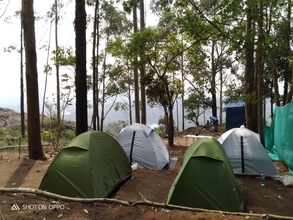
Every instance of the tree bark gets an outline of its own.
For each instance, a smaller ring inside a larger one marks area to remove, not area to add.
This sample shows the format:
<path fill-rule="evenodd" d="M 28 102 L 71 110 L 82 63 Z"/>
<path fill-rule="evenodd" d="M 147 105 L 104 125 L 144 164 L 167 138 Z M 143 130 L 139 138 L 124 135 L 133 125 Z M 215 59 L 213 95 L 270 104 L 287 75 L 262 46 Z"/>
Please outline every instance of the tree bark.
<path fill-rule="evenodd" d="M 184 99 L 185 94 L 184 81 L 184 52 L 182 52 L 181 63 L 181 80 L 183 83 L 182 89 L 181 102 L 182 106 L 181 107 L 182 117 L 181 115 L 182 125 L 182 131 L 186 130 L 185 129 L 185 108 L 184 103 L 185 97 Z"/>
<path fill-rule="evenodd" d="M 76 45 L 76 74 L 75 78 L 76 90 L 76 136 L 88 130 L 87 107 L 87 86 L 86 63 L 86 19 L 85 4 L 85 0 L 76 0 L 76 13 L 75 17 Z"/>
<path fill-rule="evenodd" d="M 280 107 L 280 97 L 278 81 L 278 72 L 276 68 L 276 66 L 273 58 L 271 61 L 271 66 L 272 78 L 272 82 L 274 89 L 274 101 L 276 105 L 276 106 Z"/>
<path fill-rule="evenodd" d="M 25 136 L 25 119 L 24 102 L 24 80 L 23 63 L 23 25 L 22 12 L 21 14 L 21 24 L 20 41 L 20 76 L 21 74 L 20 81 L 20 103 L 21 121 L 21 133 L 23 139 Z"/>
<path fill-rule="evenodd" d="M 288 4 L 287 19 L 287 33 L 286 31 L 287 45 L 288 51 L 286 55 L 289 57 L 291 57 L 291 49 L 290 45 L 291 39 L 291 24 L 292 2 L 291 0 L 288 0 Z M 287 95 L 286 104 L 288 104 L 292 101 L 293 89 L 293 70 L 291 66 L 291 74 L 287 74 L 290 76 L 291 76 L 291 81 L 289 87 L 289 91 Z M 292 63 L 293 59 L 293 57 L 291 60 Z M 289 63 L 289 62 L 290 61 L 286 62 Z"/>
<path fill-rule="evenodd" d="M 264 141 L 263 128 L 264 124 L 263 117 L 264 119 L 263 106 L 263 81 L 264 63 L 263 46 L 264 42 L 263 21 L 263 7 L 262 3 L 259 3 L 258 8 L 259 13 L 258 14 L 258 39 L 257 46 L 256 65 L 256 69 L 258 80 L 258 89 L 257 91 L 258 95 L 257 116 L 258 126 L 258 130 L 257 130 L 260 135 L 260 139 L 262 144 L 265 145 Z"/>
<path fill-rule="evenodd" d="M 93 46 L 92 50 L 93 62 L 92 64 L 93 66 L 93 111 L 92 120 L 93 130 L 98 130 L 98 125 L 96 124 L 99 124 L 98 117 L 98 87 L 97 83 L 98 75 L 98 67 L 99 39 L 99 0 L 96 0 L 95 5 L 94 16 L 93 35 Z"/>
<path fill-rule="evenodd" d="M 59 53 L 58 36 L 58 0 L 55 0 L 55 41 L 56 59 L 57 61 L 55 65 L 56 71 L 56 91 L 57 111 L 57 115 L 58 129 L 60 129 L 60 119 L 61 121 L 60 111 L 61 107 L 60 102 L 60 82 L 59 75 L 60 77 L 59 70 Z"/>
<path fill-rule="evenodd" d="M 247 20 L 246 41 L 246 45 L 245 50 L 246 54 L 245 73 L 245 90 L 246 100 L 245 108 L 246 120 L 246 124 L 247 128 L 255 131 L 254 126 L 254 121 L 253 117 L 254 113 L 253 103 L 252 103 L 254 88 L 254 51 L 253 28 L 252 9 L 250 5 L 250 0 L 247 0 Z"/>
<path fill-rule="evenodd" d="M 105 50 L 104 52 L 103 65 L 102 76 L 102 80 L 101 82 L 102 86 L 102 90 L 101 107 L 101 115 L 100 120 L 100 131 L 103 131 L 105 115 L 105 101 L 106 103 L 105 97 L 106 83 L 105 81 L 107 73 L 106 67 L 107 61 L 107 54 Z M 108 42 L 109 39 L 107 38 L 106 42 Z"/>
<path fill-rule="evenodd" d="M 145 86 L 142 82 L 141 85 L 141 122 L 142 124 L 146 124 L 146 99 Z M 145 28 L 145 22 L 144 15 L 145 17 L 144 6 L 144 0 L 140 0 L 140 22 L 141 30 L 142 32 Z M 145 75 L 145 67 L 143 64 L 140 69 L 141 82 L 144 77 Z M 141 55 L 142 58 L 145 55 Z"/>
<path fill-rule="evenodd" d="M 212 103 L 212 112 L 213 116 L 217 117 L 217 111 L 216 94 L 216 73 L 215 56 L 215 40 L 212 40 L 212 52 L 211 56 L 212 74 L 211 87 Z"/>
<path fill-rule="evenodd" d="M 169 111 L 169 118 L 168 122 L 169 120 L 168 129 L 168 143 L 170 147 L 173 147 L 174 145 L 174 124 L 173 109 L 173 105 L 174 107 L 173 103 L 169 103 L 168 109 Z M 173 102 L 170 100 L 169 100 L 169 101 Z"/>
<path fill-rule="evenodd" d="M 135 102 L 135 121 L 136 123 L 140 123 L 140 105 L 139 88 L 139 80 L 138 69 L 135 65 L 134 70 L 134 90 L 135 98 L 134 96 Z M 133 16 L 134 32 L 135 34 L 138 30 L 137 17 L 137 6 L 135 3 L 133 6 Z M 139 62 L 138 61 L 137 57 L 135 57 L 135 63 Z"/>
<path fill-rule="evenodd" d="M 23 20 L 24 40 L 25 49 L 26 65 L 26 77 L 27 99 L 27 110 L 28 132 L 29 158 L 36 160 L 45 159 L 43 152 L 41 143 L 40 126 L 39 100 L 38 87 L 37 59 L 37 57 L 35 46 L 35 32 L 34 17 L 33 0 L 22 0 L 22 14 Z"/>

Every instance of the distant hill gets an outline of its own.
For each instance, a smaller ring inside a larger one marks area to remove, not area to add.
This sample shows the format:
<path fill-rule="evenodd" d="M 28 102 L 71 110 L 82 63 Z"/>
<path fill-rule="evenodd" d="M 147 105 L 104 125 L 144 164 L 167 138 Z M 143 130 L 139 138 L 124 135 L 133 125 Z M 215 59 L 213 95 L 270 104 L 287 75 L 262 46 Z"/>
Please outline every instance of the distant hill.
<path fill-rule="evenodd" d="M 8 128 L 19 129 L 21 128 L 21 114 L 13 110 L 8 108 L 4 108 L 0 107 L 0 127 Z M 65 128 L 71 130 L 75 130 L 75 123 L 74 121 L 66 120 L 64 123 Z M 27 115 L 25 113 L 25 124 L 27 120 Z M 46 122 L 48 122 L 48 120 L 49 118 L 45 116 L 45 118 Z M 46 123 L 45 126 L 46 127 L 47 125 L 48 123 Z"/>
<path fill-rule="evenodd" d="M 18 113 L 13 110 L 8 108 L 4 108 L 0 107 L 0 127 L 7 127 L 20 128 L 21 124 L 21 117 L 20 113 Z"/>
<path fill-rule="evenodd" d="M 0 107 L 0 127 L 12 127 L 20 130 L 21 122 L 21 118 L 20 114 L 18 110 L 19 106 L 12 106 L 3 105 L 6 107 Z M 152 108 L 147 105 L 147 124 L 152 127 L 158 126 L 157 125 L 159 118 L 163 116 L 163 112 L 162 108 L 158 107 Z M 117 111 L 111 110 L 107 116 L 105 122 L 105 128 L 109 123 L 116 122 L 122 120 L 129 121 L 128 114 L 122 111 Z M 73 107 L 67 110 L 69 111 L 65 113 L 65 120 L 64 125 L 70 129 L 75 129 L 75 111 Z M 179 111 L 178 115 L 174 108 L 174 120 L 176 125 L 179 119 L 179 125 L 181 128 L 181 106 L 179 106 Z M 185 129 L 189 127 L 195 126 L 194 123 L 191 123 L 185 120 Z M 88 116 L 88 122 L 90 126 L 91 120 L 92 109 L 89 109 Z M 205 119 L 201 119 L 199 123 L 204 124 Z M 177 121 L 176 116 L 180 116 Z M 133 121 L 135 117 L 133 112 Z"/>

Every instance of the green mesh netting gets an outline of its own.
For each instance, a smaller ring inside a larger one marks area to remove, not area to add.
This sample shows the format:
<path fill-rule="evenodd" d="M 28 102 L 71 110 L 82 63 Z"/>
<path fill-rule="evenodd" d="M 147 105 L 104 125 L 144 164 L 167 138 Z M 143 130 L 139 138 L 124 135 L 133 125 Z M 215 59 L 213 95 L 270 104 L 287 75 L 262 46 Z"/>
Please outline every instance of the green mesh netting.
<path fill-rule="evenodd" d="M 289 167 L 289 171 L 293 176 L 293 102 L 283 107 L 276 107 L 272 122 L 270 127 L 265 126 L 264 131 L 264 136 L 266 148 L 270 157 L 274 160 L 281 160 Z"/>

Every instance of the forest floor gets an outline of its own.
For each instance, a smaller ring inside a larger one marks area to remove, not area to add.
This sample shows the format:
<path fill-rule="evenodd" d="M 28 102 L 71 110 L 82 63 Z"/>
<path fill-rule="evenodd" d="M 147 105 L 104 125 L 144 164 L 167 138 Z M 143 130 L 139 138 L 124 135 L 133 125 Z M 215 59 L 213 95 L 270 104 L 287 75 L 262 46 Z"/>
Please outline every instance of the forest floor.
<path fill-rule="evenodd" d="M 181 162 L 185 151 L 193 140 L 184 137 L 189 134 L 194 134 L 210 136 L 217 138 L 225 131 L 224 127 L 220 125 L 219 132 L 214 132 L 203 130 L 199 132 L 199 128 L 191 128 L 181 133 L 177 134 L 174 140 L 175 144 L 172 148 L 168 147 L 171 156 L 177 156 L 178 160 L 174 170 L 161 170 L 157 171 L 146 169 L 139 169 L 133 173 L 134 177 L 125 187 L 113 197 L 119 201 L 128 201 L 134 205 L 124 205 L 120 203 L 80 202 L 71 202 L 54 199 L 30 193 L 0 192 L 0 220 L 33 219 L 40 219 L 44 220 L 55 219 L 77 219 L 75 220 L 105 219 L 109 220 L 116 219 L 122 220 L 141 219 L 145 220 L 190 219 L 206 220 L 211 219 L 228 219 L 232 220 L 259 219 L 265 218 L 270 219 L 293 219 L 293 187 L 286 186 L 280 181 L 267 178 L 265 186 L 260 186 L 259 177 L 249 176 L 235 176 L 244 193 L 244 209 L 242 213 L 231 213 L 208 210 L 196 210 L 190 211 L 157 206 L 156 205 L 134 204 L 145 199 L 152 202 L 165 204 L 168 192 L 181 166 Z M 53 159 L 55 154 L 49 149 L 44 149 L 48 156 L 48 160 L 44 161 L 36 161 L 28 159 L 27 151 L 20 152 L 14 149 L 0 149 L 0 188 L 16 188 L 20 187 L 37 189 L 46 171 Z M 289 175 L 286 166 L 280 161 L 275 161 L 281 175 Z M 167 139 L 163 140 L 167 145 Z"/>

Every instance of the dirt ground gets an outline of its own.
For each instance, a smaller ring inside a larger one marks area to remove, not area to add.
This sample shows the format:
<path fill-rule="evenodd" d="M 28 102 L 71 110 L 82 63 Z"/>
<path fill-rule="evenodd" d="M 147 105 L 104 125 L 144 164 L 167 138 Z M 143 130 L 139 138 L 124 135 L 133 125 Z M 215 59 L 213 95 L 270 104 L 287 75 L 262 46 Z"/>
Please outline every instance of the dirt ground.
<path fill-rule="evenodd" d="M 44 220 L 53 219 L 81 219 L 88 220 L 92 219 L 107 220 L 117 219 L 121 220 L 142 219 L 154 220 L 165 219 L 196 219 L 200 220 L 217 219 L 229 219 L 233 220 L 258 219 L 266 218 L 268 216 L 256 214 L 268 214 L 272 216 L 268 219 L 293 219 L 293 187 L 288 186 L 284 186 L 282 182 L 270 179 L 266 179 L 266 183 L 264 187 L 260 186 L 260 182 L 258 177 L 248 176 L 236 176 L 238 182 L 243 190 L 245 198 L 244 205 L 244 212 L 236 214 L 223 212 L 203 211 L 188 211 L 184 210 L 159 207 L 154 204 L 149 206 L 142 204 L 129 206 L 118 203 L 107 203 L 89 202 L 85 203 L 77 202 L 70 202 L 43 197 L 28 193 L 14 193 L 0 192 L 0 220 L 29 219 L 40 219 Z M 147 169 L 139 169 L 133 173 L 134 177 L 125 187 L 114 196 L 115 199 L 134 203 L 140 201 L 144 198 L 150 201 L 158 203 L 162 203 L 166 202 L 168 192 L 180 168 L 183 155 L 188 146 L 192 143 L 193 139 L 187 139 L 183 136 L 191 134 L 207 135 L 217 139 L 224 130 L 221 126 L 218 133 L 203 130 L 199 132 L 198 128 L 192 128 L 175 136 L 175 145 L 172 149 L 168 147 L 170 155 L 174 155 L 179 157 L 174 170 L 165 170 L 155 171 Z M 53 159 L 53 156 L 46 161 L 34 161 L 27 158 L 27 151 L 20 152 L 14 149 L 0 149 L 0 188 L 10 188 L 15 187 L 30 188 L 37 189 L 46 171 Z M 283 163 L 277 160 L 276 164 L 280 171 L 281 175 L 288 175 L 289 173 Z M 52 155 L 52 151 L 45 149 L 47 155 Z M 280 217 L 274 218 L 273 214 Z M 163 140 L 167 143 L 166 139 Z"/>

